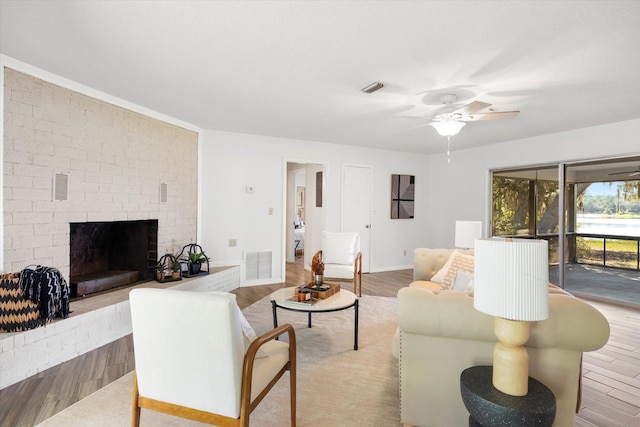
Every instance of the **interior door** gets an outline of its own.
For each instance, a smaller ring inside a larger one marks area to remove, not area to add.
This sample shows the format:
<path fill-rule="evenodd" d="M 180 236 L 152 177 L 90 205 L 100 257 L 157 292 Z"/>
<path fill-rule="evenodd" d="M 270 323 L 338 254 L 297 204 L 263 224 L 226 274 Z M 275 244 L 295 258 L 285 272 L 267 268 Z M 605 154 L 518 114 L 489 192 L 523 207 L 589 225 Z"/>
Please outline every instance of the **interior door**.
<path fill-rule="evenodd" d="M 373 175 L 371 166 L 355 165 L 344 165 L 342 173 L 342 232 L 358 232 L 360 235 L 363 266 L 363 272 L 370 272 L 370 259 L 371 226 Z"/>

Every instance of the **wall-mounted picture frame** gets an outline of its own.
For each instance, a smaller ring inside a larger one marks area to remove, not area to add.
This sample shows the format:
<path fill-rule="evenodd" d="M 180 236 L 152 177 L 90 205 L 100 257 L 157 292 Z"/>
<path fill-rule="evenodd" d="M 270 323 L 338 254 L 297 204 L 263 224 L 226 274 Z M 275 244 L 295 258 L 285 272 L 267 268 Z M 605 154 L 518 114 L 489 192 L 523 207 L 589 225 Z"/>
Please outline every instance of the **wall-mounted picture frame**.
<path fill-rule="evenodd" d="M 415 194 L 415 175 L 410 175 L 392 174 L 391 193 L 391 219 L 410 219 L 414 218 Z"/>

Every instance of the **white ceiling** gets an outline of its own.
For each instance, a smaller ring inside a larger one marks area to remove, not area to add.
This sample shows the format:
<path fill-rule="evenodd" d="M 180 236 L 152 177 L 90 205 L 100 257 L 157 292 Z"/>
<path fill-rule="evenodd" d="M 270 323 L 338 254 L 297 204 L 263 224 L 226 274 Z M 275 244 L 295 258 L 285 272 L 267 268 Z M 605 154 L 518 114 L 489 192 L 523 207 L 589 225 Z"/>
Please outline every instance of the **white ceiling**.
<path fill-rule="evenodd" d="M 455 148 L 477 146 L 640 117 L 640 1 L 628 1 L 135 1 L 0 1 L 0 53 L 93 88 L 203 128 L 425 153 L 445 152 L 447 140 L 426 124 L 440 106 L 439 96 L 451 93 L 458 96 L 457 106 L 476 100 L 492 103 L 496 111 L 520 110 L 520 115 L 514 120 L 471 122 L 451 141 Z M 377 80 L 386 86 L 373 94 L 364 94 L 360 89 Z"/>

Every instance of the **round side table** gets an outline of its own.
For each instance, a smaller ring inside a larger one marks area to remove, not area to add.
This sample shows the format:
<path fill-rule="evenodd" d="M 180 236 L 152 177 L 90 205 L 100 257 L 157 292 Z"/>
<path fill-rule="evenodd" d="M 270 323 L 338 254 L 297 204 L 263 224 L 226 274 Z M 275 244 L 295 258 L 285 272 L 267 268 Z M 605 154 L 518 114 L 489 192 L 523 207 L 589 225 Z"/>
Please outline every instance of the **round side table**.
<path fill-rule="evenodd" d="M 549 388 L 535 379 L 529 377 L 528 388 L 528 394 L 524 396 L 511 396 L 496 389 L 492 383 L 492 366 L 476 366 L 464 370 L 461 375 L 460 380 L 462 398 L 465 405 L 470 414 L 469 426 L 480 426 L 484 427 L 497 426 L 536 426 L 540 427 L 551 426 L 555 418 L 556 406 L 555 397 Z"/>

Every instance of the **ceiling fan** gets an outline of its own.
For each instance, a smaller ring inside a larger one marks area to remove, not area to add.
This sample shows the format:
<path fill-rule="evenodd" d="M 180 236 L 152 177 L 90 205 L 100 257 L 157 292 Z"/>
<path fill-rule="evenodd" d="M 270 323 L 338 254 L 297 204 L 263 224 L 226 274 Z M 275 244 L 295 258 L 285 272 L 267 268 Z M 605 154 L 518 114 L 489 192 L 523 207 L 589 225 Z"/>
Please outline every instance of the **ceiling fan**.
<path fill-rule="evenodd" d="M 486 112 L 481 111 L 489 108 L 492 104 L 479 101 L 475 101 L 458 108 L 451 107 L 451 104 L 458 98 L 454 95 L 449 94 L 440 96 L 440 101 L 446 106 L 437 112 L 432 121 L 429 125 L 435 128 L 441 136 L 454 136 L 470 121 L 509 119 L 515 118 L 520 111 L 497 112 L 490 109 Z"/>
<path fill-rule="evenodd" d="M 452 94 L 445 94 L 440 97 L 440 101 L 446 106 L 436 113 L 432 120 L 428 125 L 432 126 L 442 136 L 447 137 L 447 150 L 448 162 L 451 163 L 450 152 L 450 137 L 458 134 L 468 121 L 507 119 L 515 118 L 520 111 L 497 112 L 490 109 L 486 112 L 481 111 L 489 108 L 492 104 L 479 101 L 474 101 L 458 108 L 450 106 L 456 101 L 457 96 Z"/>

